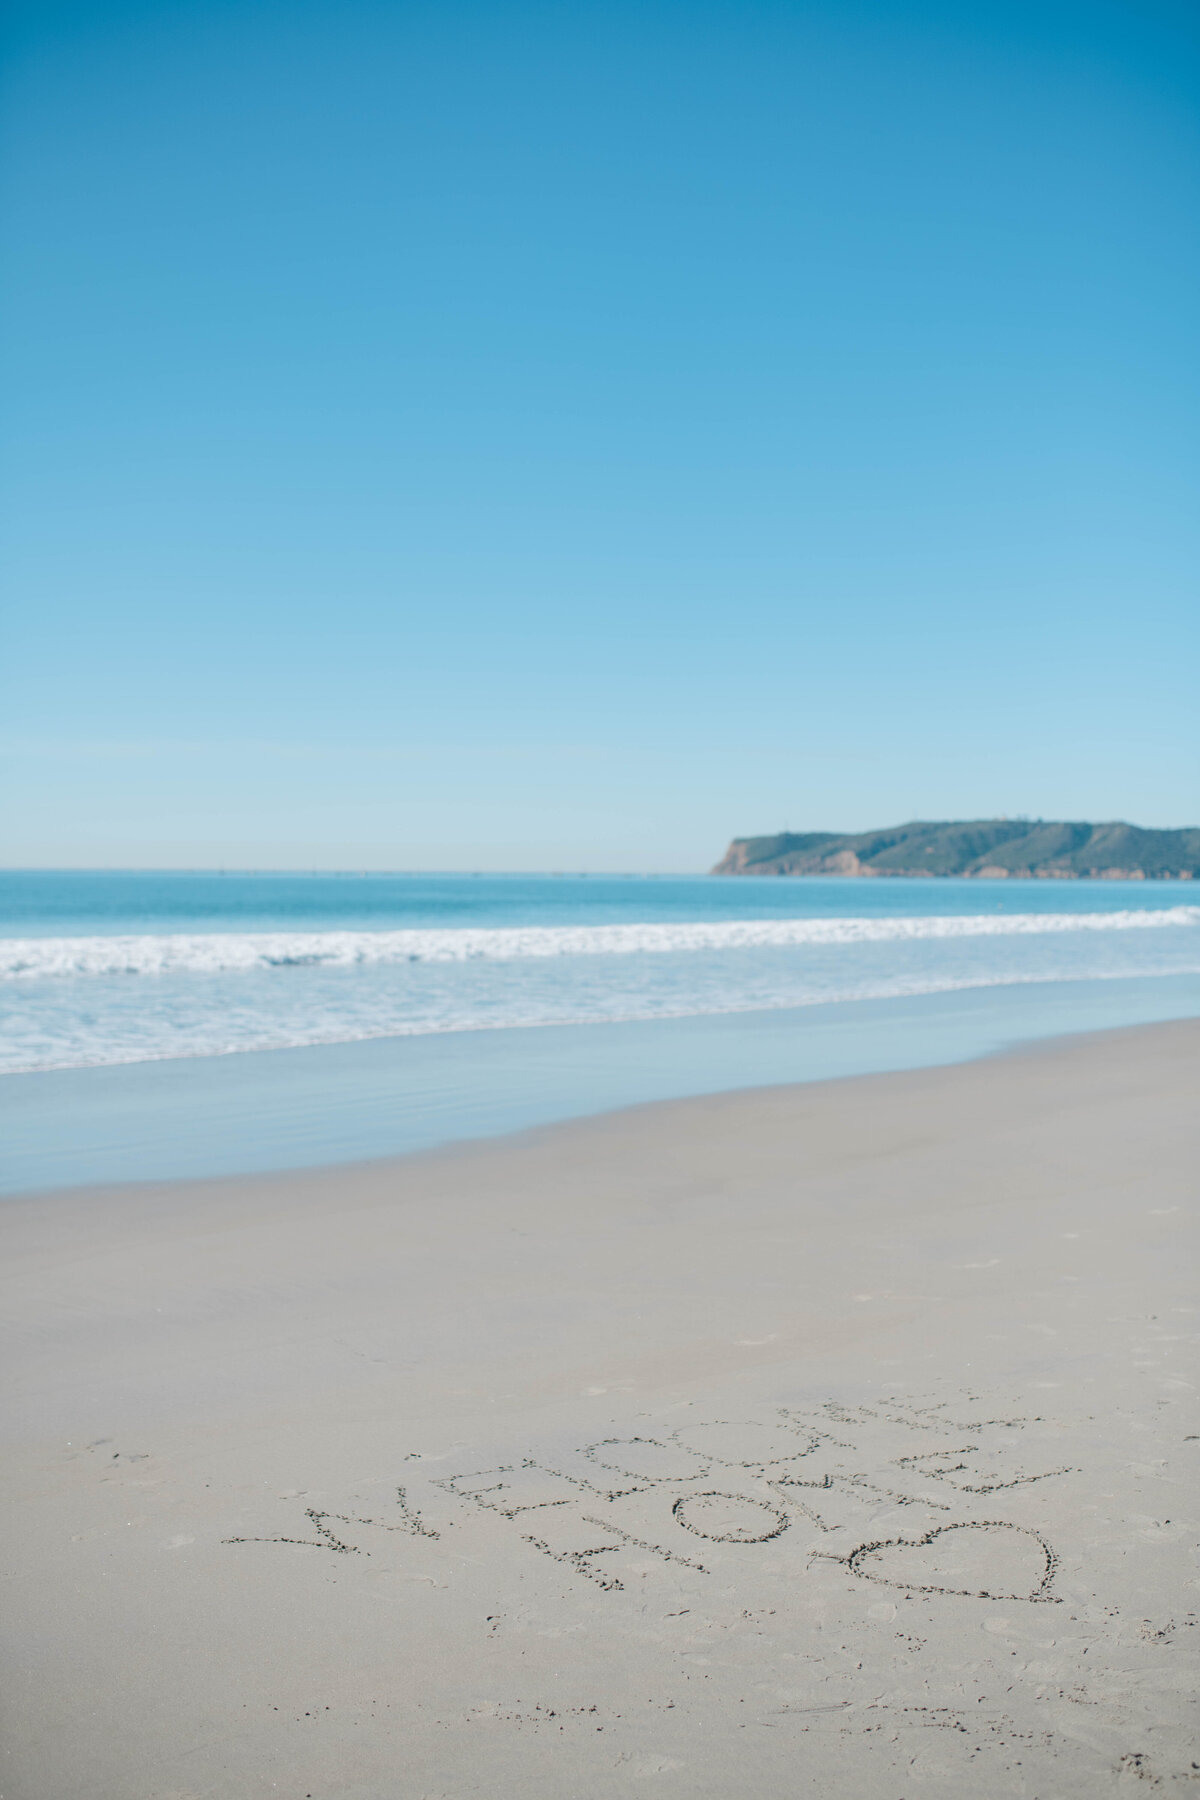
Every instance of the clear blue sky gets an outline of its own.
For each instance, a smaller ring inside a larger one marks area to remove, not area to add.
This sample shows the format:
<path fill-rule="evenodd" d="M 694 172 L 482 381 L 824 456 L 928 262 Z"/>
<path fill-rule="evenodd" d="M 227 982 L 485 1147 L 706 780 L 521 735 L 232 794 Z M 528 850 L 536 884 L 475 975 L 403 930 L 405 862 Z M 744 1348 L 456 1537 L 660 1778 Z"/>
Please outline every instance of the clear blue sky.
<path fill-rule="evenodd" d="M 713 862 L 731 834 L 1011 813 L 1179 824 L 1200 822 L 1200 363 L 1200 10 L 1168 0 L 679 0 L 486 0 L 161 0 L 155 4 L 33 2 L 9 6 L 4 151 L 5 859 L 12 864 L 689 869 Z"/>

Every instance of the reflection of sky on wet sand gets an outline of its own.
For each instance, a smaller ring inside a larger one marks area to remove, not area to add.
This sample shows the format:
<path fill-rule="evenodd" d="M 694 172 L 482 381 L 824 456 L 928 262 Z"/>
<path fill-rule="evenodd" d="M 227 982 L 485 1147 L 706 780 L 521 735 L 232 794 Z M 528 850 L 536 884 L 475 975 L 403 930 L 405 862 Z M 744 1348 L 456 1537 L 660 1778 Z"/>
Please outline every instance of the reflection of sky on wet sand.
<path fill-rule="evenodd" d="M 10 1076 L 0 1079 L 6 1144 L 0 1191 L 84 1182 L 243 1172 L 385 1156 L 683 1095 L 947 1063 L 990 1053 L 1026 1040 L 1200 1014 L 1200 977 L 1179 976 L 1122 980 L 1032 983 L 901 998 L 671 1020 L 443 1034 L 290 1050 Z"/>

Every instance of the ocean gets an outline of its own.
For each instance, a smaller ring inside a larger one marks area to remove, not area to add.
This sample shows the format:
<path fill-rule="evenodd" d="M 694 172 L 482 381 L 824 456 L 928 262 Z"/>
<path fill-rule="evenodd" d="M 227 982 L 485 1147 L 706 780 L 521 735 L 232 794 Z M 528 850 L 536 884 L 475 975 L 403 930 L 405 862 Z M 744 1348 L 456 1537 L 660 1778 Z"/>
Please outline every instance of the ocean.
<path fill-rule="evenodd" d="M 1186 883 L 665 877 L 23 872 L 0 873 L 0 1076 L 0 1101 L 17 1120 L 1 1182 L 6 1188 L 291 1164 L 373 1154 L 679 1093 L 944 1060 L 1038 1035 L 1199 1011 L 1200 911 Z M 382 1096 L 364 1120 L 362 1096 L 376 1082 Z M 255 1139 L 253 1095 L 263 1100 Z"/>

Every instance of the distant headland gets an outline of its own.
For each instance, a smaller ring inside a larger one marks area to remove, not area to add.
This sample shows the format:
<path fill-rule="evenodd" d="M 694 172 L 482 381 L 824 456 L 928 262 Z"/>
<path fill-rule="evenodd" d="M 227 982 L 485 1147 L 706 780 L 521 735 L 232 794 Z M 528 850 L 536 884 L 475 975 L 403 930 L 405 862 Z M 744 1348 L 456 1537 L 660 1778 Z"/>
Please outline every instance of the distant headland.
<path fill-rule="evenodd" d="M 864 877 L 1095 878 L 1120 879 L 1200 879 L 1200 829 L 1152 830 L 1120 822 L 1099 823 L 997 819 L 959 822 L 915 822 L 857 834 L 782 832 L 772 836 L 735 838 L 712 873 L 724 875 L 819 875 Z"/>

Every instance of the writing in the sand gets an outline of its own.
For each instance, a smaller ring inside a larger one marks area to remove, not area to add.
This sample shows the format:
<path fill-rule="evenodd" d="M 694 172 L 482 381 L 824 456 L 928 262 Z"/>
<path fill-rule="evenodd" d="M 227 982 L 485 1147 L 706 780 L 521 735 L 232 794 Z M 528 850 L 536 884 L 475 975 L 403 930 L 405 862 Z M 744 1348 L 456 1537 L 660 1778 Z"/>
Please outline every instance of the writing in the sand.
<path fill-rule="evenodd" d="M 755 1548 L 795 1542 L 805 1559 L 837 1562 L 860 1579 L 912 1593 L 964 1594 L 983 1599 L 1051 1601 L 1057 1556 L 1040 1531 L 1018 1521 L 993 1516 L 1014 1491 L 1066 1474 L 1068 1469 L 1017 1467 L 1012 1453 L 1030 1419 L 950 1414 L 944 1405 L 923 1406 L 892 1400 L 870 1405 L 779 1406 L 744 1421 L 702 1420 L 609 1436 L 549 1452 L 544 1448 L 449 1473 L 424 1472 L 418 1452 L 406 1459 L 408 1480 L 371 1513 L 307 1508 L 304 1534 L 228 1538 L 229 1543 L 303 1544 L 341 1555 L 371 1555 L 376 1530 L 438 1542 L 465 1508 L 504 1523 L 530 1549 L 605 1592 L 620 1593 L 658 1567 L 703 1579 Z M 896 1518 L 911 1519 L 911 1528 L 894 1529 Z"/>

